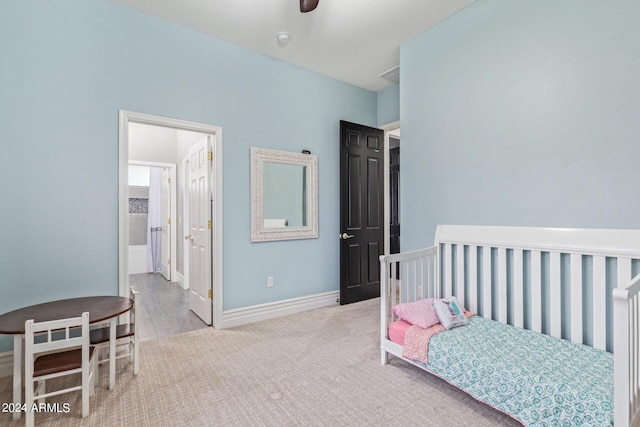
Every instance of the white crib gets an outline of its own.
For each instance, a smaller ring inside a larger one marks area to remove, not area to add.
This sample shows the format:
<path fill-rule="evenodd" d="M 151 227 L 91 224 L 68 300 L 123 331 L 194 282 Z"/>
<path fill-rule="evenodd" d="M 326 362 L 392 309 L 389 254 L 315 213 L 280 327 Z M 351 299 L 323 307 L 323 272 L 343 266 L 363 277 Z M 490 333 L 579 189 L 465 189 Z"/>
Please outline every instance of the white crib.
<path fill-rule="evenodd" d="M 565 229 L 518 227 L 462 226 L 441 225 L 437 227 L 434 247 L 405 253 L 381 256 L 381 355 L 383 364 L 387 364 L 389 354 L 402 358 L 402 347 L 388 339 L 388 327 L 396 319 L 390 307 L 396 304 L 431 297 L 439 298 L 454 295 L 468 309 L 486 318 L 612 352 L 614 356 L 614 417 L 616 427 L 640 425 L 640 300 L 640 230 Z"/>

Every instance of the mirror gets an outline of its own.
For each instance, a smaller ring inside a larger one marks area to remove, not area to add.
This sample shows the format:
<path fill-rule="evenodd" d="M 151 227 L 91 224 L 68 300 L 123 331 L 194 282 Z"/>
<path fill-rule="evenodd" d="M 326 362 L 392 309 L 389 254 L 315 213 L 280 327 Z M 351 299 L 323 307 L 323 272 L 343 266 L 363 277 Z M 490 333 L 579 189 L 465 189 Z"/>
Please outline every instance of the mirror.
<path fill-rule="evenodd" d="M 314 238 L 318 238 L 317 185 L 317 156 L 309 154 L 297 153 L 251 147 L 251 242 Z"/>

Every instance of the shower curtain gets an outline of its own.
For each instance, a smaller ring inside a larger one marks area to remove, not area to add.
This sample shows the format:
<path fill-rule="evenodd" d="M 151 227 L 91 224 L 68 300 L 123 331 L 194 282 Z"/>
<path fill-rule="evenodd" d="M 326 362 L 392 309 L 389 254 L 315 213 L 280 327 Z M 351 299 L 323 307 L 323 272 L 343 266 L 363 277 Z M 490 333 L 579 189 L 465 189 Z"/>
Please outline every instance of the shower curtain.
<path fill-rule="evenodd" d="M 161 202 L 162 168 L 150 167 L 150 182 L 149 187 L 148 210 L 147 239 L 147 272 L 153 272 L 160 271 L 161 267 L 161 208 L 160 204 Z"/>

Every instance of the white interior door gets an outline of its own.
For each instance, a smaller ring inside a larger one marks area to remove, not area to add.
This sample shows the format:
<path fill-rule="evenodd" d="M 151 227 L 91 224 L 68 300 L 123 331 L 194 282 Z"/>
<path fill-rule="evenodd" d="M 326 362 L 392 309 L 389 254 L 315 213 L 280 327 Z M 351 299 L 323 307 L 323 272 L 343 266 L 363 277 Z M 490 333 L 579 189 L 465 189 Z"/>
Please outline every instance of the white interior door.
<path fill-rule="evenodd" d="M 211 207 L 211 192 L 209 187 L 211 172 L 211 161 L 209 155 L 211 148 L 210 138 L 208 135 L 189 149 L 189 165 L 190 169 L 189 182 L 189 237 L 190 242 L 189 257 L 189 301 L 191 310 L 203 320 L 206 324 L 211 325 L 212 321 L 212 291 L 211 244 L 212 234 Z"/>
<path fill-rule="evenodd" d="M 161 267 L 160 272 L 166 280 L 171 280 L 171 224 L 170 216 L 171 208 L 171 187 L 170 182 L 171 170 L 168 168 L 163 168 L 161 176 L 161 205 L 160 209 L 161 219 L 161 240 L 160 244 L 161 250 Z"/>

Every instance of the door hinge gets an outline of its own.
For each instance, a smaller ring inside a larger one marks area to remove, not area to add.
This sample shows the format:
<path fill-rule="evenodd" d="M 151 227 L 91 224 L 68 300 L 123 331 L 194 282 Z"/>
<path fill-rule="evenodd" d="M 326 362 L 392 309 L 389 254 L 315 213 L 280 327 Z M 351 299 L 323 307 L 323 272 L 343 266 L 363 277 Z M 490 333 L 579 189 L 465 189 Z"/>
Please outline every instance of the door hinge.
<path fill-rule="evenodd" d="M 209 161 L 213 160 L 213 152 L 209 151 L 208 154 L 208 159 Z"/>
<path fill-rule="evenodd" d="M 168 218 L 167 223 L 169 226 L 171 224 L 171 220 L 172 219 Z"/>
<path fill-rule="evenodd" d="M 171 178 L 168 178 L 168 182 L 170 185 L 171 181 Z"/>
<path fill-rule="evenodd" d="M 213 293 L 212 289 L 209 289 L 208 292 L 208 298 L 212 299 L 213 297 Z"/>
<path fill-rule="evenodd" d="M 212 221 L 213 220 L 209 220 L 208 223 L 208 229 L 210 229 L 211 230 L 213 226 Z"/>
<path fill-rule="evenodd" d="M 168 264 L 170 267 L 171 263 L 171 259 L 168 259 Z"/>

